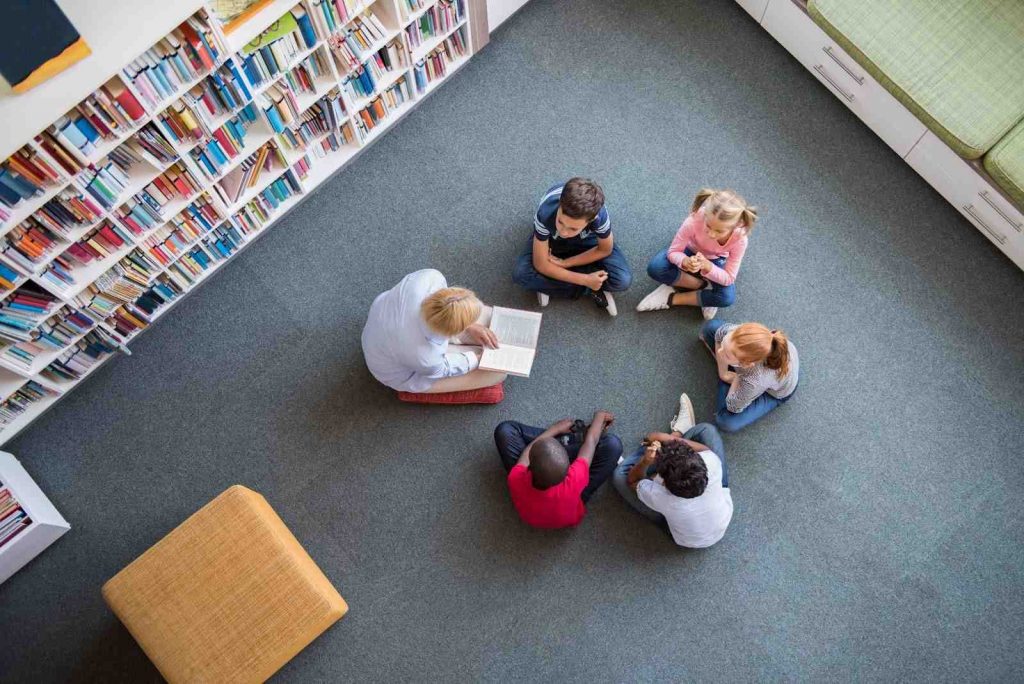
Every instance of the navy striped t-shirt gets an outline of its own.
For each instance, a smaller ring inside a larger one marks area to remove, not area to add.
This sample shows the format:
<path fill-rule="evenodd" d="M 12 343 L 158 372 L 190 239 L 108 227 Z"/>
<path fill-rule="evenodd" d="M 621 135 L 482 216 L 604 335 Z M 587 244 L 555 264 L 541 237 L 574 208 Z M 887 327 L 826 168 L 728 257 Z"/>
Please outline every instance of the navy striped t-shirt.
<path fill-rule="evenodd" d="M 605 239 L 612 235 L 609 217 L 606 207 L 602 206 L 598 213 L 577 236 L 566 239 L 558 236 L 556 225 L 556 216 L 564 183 L 549 189 L 542 198 L 535 217 L 534 228 L 534 238 L 541 241 L 551 240 L 562 249 L 570 249 L 579 248 L 581 251 L 596 246 L 598 239 Z"/>

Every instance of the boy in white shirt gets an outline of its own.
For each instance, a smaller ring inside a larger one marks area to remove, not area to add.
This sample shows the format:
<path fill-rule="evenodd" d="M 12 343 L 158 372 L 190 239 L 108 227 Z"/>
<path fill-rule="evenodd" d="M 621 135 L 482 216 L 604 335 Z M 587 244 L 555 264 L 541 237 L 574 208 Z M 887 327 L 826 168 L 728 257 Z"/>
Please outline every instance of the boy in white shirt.
<path fill-rule="evenodd" d="M 714 426 L 706 423 L 693 426 L 693 412 L 688 398 L 684 393 L 680 401 L 680 410 L 671 426 L 672 433 L 650 432 L 639 449 L 620 463 L 613 476 L 614 485 L 626 502 L 643 515 L 667 530 L 680 547 L 703 548 L 713 545 L 723 537 L 732 517 L 733 507 L 721 437 Z"/>

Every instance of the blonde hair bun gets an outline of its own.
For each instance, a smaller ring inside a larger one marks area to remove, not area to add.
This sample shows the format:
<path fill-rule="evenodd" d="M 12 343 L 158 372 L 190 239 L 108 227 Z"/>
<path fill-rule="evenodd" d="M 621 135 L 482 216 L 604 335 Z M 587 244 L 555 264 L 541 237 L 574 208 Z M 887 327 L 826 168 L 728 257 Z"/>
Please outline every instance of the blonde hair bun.
<path fill-rule="evenodd" d="M 455 287 L 449 287 L 437 291 L 427 297 L 421 305 L 421 313 L 426 323 L 433 331 L 446 336 L 455 336 L 460 334 L 476 321 L 482 311 L 482 304 L 473 291 L 465 288 Z"/>

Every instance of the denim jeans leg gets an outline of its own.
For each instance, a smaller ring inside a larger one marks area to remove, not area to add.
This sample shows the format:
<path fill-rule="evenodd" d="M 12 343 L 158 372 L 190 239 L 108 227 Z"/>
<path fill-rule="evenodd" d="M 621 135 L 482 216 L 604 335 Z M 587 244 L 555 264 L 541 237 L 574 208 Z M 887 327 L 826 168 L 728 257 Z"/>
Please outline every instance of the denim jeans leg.
<path fill-rule="evenodd" d="M 735 301 L 735 284 L 725 285 L 721 285 L 712 281 L 707 281 L 711 288 L 698 291 L 698 299 L 702 307 L 715 307 L 722 308 L 731 306 Z M 711 260 L 711 262 L 720 268 L 724 267 L 726 263 L 726 257 Z"/>
<path fill-rule="evenodd" d="M 528 444 L 543 432 L 543 428 L 533 427 L 514 421 L 504 421 L 495 428 L 494 437 L 499 456 L 506 471 L 511 471 Z"/>
<path fill-rule="evenodd" d="M 668 258 L 668 250 L 664 249 L 648 261 L 647 272 L 650 278 L 662 284 L 669 285 L 673 285 L 678 278 L 681 271 L 678 267 L 671 263 Z"/>
<path fill-rule="evenodd" d="M 513 281 L 518 285 L 530 291 L 540 292 L 557 297 L 574 297 L 579 295 L 583 287 L 574 284 L 549 278 L 541 274 L 534 268 L 532 253 L 521 254 L 517 261 L 513 273 Z"/>
<path fill-rule="evenodd" d="M 611 432 L 601 436 L 592 459 L 589 471 L 589 481 L 587 486 L 580 495 L 585 504 L 595 492 L 612 474 L 616 468 L 618 459 L 621 455 L 623 447 L 620 438 Z"/>
<path fill-rule="evenodd" d="M 742 412 L 736 413 L 729 411 L 725 404 L 725 400 L 720 387 L 719 394 L 722 398 L 716 414 L 716 423 L 720 430 L 727 432 L 736 432 L 752 424 L 762 418 L 783 402 L 767 393 L 763 393 L 747 406 Z M 728 384 L 724 392 L 728 394 Z"/>
<path fill-rule="evenodd" d="M 618 246 L 614 244 L 612 254 L 595 263 L 600 267 L 594 270 L 606 270 L 608 277 L 602 289 L 608 292 L 621 292 L 627 290 L 632 282 L 633 276 L 627 260 Z"/>
<path fill-rule="evenodd" d="M 643 456 L 644 448 L 640 447 L 637 451 L 625 459 L 617 466 L 613 475 L 613 483 L 616 489 L 625 501 L 636 511 L 653 522 L 661 526 L 667 526 L 664 516 L 645 505 L 639 498 L 635 490 L 628 485 L 628 473 L 632 468 Z"/>

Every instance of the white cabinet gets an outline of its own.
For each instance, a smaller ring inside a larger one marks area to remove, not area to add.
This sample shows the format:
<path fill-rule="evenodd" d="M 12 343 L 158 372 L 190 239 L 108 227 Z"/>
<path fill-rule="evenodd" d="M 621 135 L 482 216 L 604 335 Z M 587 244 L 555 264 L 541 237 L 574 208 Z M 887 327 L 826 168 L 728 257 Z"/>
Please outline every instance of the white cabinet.
<path fill-rule="evenodd" d="M 737 3 L 756 20 L 760 22 L 764 14 L 770 0 L 737 0 Z"/>
<path fill-rule="evenodd" d="M 932 133 L 928 131 L 906 157 L 907 163 L 913 168 L 966 217 L 968 221 L 984 234 L 1024 270 L 1024 215 L 996 190 L 974 166 L 961 158 Z"/>
<path fill-rule="evenodd" d="M 15 536 L 0 547 L 0 584 L 7 579 L 71 528 L 27 473 L 13 455 L 0 451 L 0 490 L 7 489 L 26 514 L 31 522 Z"/>
<path fill-rule="evenodd" d="M 529 0 L 487 0 L 488 26 L 488 31 L 493 32 L 500 25 L 523 6 Z"/>
<path fill-rule="evenodd" d="M 899 155 L 904 157 L 927 129 L 918 119 L 869 75 L 807 15 L 803 8 L 791 0 L 770 0 L 762 20 L 763 27 L 845 104 Z"/>

